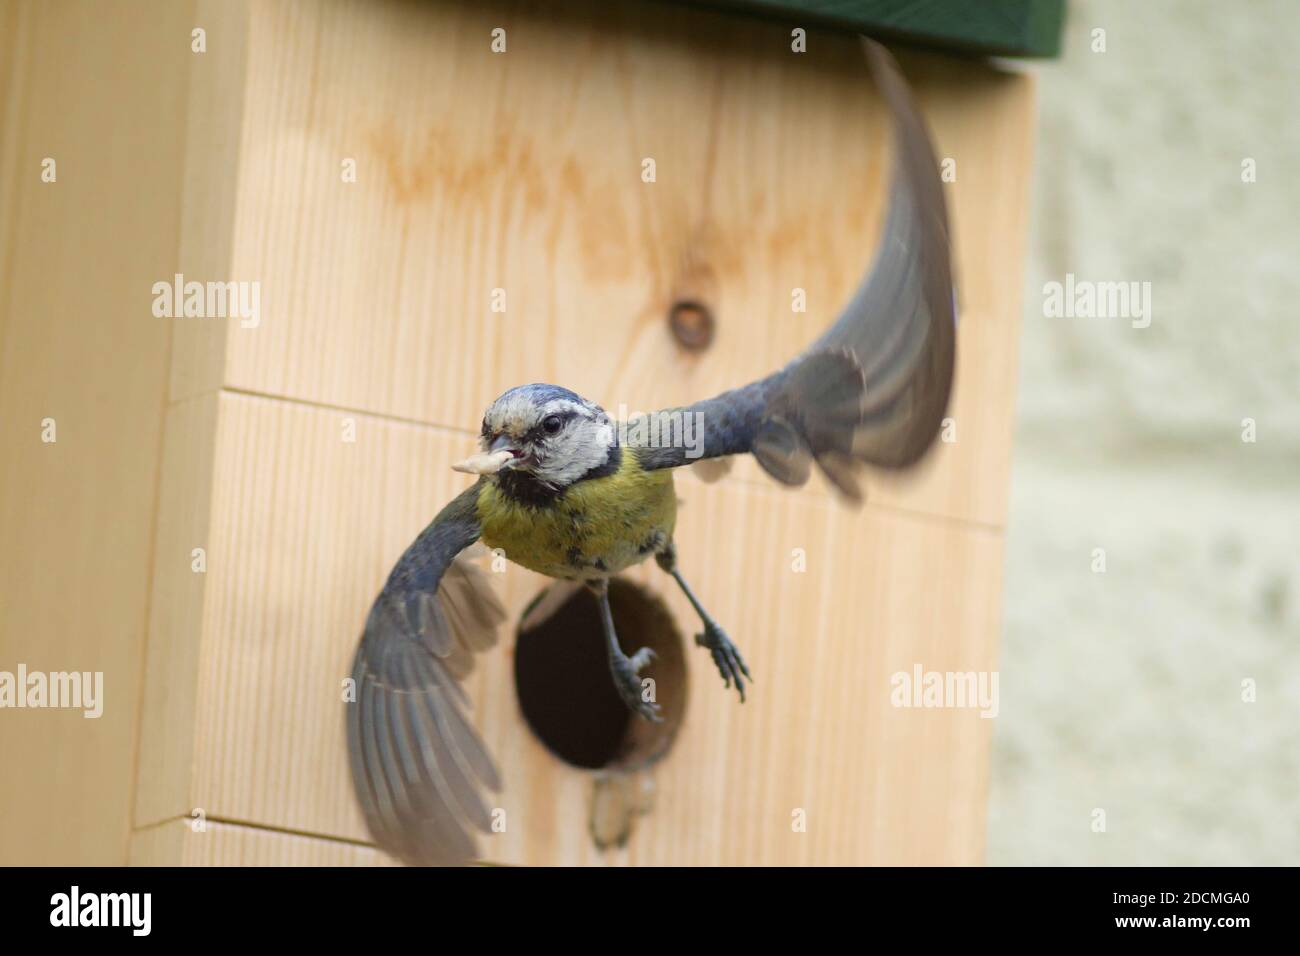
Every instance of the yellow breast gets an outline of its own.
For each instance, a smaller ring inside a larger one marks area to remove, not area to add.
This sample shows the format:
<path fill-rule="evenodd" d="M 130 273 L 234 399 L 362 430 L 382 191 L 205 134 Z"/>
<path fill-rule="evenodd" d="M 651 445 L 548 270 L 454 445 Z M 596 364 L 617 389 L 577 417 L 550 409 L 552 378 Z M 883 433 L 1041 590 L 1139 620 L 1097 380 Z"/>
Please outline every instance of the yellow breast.
<path fill-rule="evenodd" d="M 524 504 L 505 494 L 492 479 L 484 483 L 477 505 L 482 541 L 490 548 L 502 550 L 508 559 L 529 569 L 552 577 L 591 578 L 610 575 L 641 561 L 663 547 L 674 530 L 676 511 L 676 499 L 671 469 L 644 471 L 633 454 L 624 452 L 619 470 L 608 476 L 576 482 L 559 499 L 540 505 Z"/>

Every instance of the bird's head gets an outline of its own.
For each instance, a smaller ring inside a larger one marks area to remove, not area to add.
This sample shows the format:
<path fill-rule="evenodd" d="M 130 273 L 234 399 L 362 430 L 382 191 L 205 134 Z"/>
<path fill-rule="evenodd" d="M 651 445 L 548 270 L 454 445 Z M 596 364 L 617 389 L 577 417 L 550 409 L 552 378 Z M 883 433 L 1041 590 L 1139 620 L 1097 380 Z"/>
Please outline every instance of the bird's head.
<path fill-rule="evenodd" d="M 491 404 L 484 415 L 481 432 L 481 452 L 453 466 L 458 471 L 489 475 L 522 474 L 553 490 L 562 489 L 607 463 L 616 444 L 615 429 L 609 417 L 601 407 L 564 388 L 545 384 L 531 384 L 510 389 Z"/>

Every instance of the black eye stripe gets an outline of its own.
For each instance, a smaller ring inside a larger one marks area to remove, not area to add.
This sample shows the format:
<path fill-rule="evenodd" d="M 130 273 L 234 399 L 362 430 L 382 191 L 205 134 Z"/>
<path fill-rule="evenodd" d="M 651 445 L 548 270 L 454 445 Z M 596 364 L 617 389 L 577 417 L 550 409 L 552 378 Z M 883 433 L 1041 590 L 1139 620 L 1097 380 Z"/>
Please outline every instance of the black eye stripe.
<path fill-rule="evenodd" d="M 529 430 L 525 436 L 527 441 L 535 441 L 554 436 L 558 431 L 554 433 L 546 431 L 544 424 L 547 419 L 554 418 L 560 419 L 562 426 L 580 416 L 580 411 L 573 409 L 567 409 L 547 414 Z"/>

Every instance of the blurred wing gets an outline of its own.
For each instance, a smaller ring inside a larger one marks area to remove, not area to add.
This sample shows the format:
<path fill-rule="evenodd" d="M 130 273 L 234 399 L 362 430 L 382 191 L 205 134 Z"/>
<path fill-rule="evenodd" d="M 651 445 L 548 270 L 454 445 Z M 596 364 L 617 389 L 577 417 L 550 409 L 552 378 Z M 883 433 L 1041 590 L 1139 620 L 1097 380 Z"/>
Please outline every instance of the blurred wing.
<path fill-rule="evenodd" d="M 490 813 L 479 792 L 484 788 L 499 792 L 500 778 L 486 749 L 465 714 L 469 702 L 458 681 L 472 670 L 474 653 L 492 646 L 504 614 L 482 571 L 457 555 L 480 536 L 474 507 L 481 486 L 477 483 L 446 506 L 404 553 L 372 607 L 353 664 L 356 698 L 347 711 L 347 733 L 353 785 L 370 831 L 379 847 L 409 864 L 440 865 L 467 863 L 478 855 L 469 827 L 490 832 Z"/>
<path fill-rule="evenodd" d="M 941 426 L 951 389 L 956 335 L 955 294 L 952 280 L 946 210 L 936 158 L 922 117 L 893 58 L 879 43 L 862 41 L 876 83 L 894 118 L 895 160 L 890 208 L 880 248 L 870 273 L 835 323 L 807 352 L 847 347 L 863 368 L 862 422 L 856 427 L 851 452 L 854 458 L 880 466 L 896 468 L 915 463 L 928 449 Z"/>
<path fill-rule="evenodd" d="M 695 447 L 635 449 L 645 468 L 677 467 L 695 460 L 687 452 L 704 458 L 752 452 L 769 474 L 783 483 L 797 485 L 807 480 L 813 461 L 847 497 L 859 499 L 855 473 L 860 462 L 887 468 L 902 468 L 918 462 L 937 436 L 948 403 L 954 363 L 955 315 L 946 213 L 939 174 L 927 130 L 892 56 L 879 43 L 863 38 L 863 46 L 874 80 L 893 117 L 895 152 L 889 209 L 878 253 L 866 278 L 834 324 L 792 363 L 765 379 L 673 412 L 700 413 L 703 441 Z"/>

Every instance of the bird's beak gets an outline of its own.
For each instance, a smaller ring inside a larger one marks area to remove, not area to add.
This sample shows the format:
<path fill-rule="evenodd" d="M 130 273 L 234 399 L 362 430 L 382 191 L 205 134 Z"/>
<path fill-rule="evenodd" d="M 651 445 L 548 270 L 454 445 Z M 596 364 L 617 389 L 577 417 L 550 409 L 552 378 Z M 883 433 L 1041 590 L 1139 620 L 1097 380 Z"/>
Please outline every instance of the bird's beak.
<path fill-rule="evenodd" d="M 513 447 L 508 437 L 503 435 L 495 439 L 488 451 L 476 454 L 451 466 L 454 471 L 465 473 L 482 475 L 495 474 L 506 468 L 513 467 L 512 463 L 521 460 L 521 453 Z"/>

